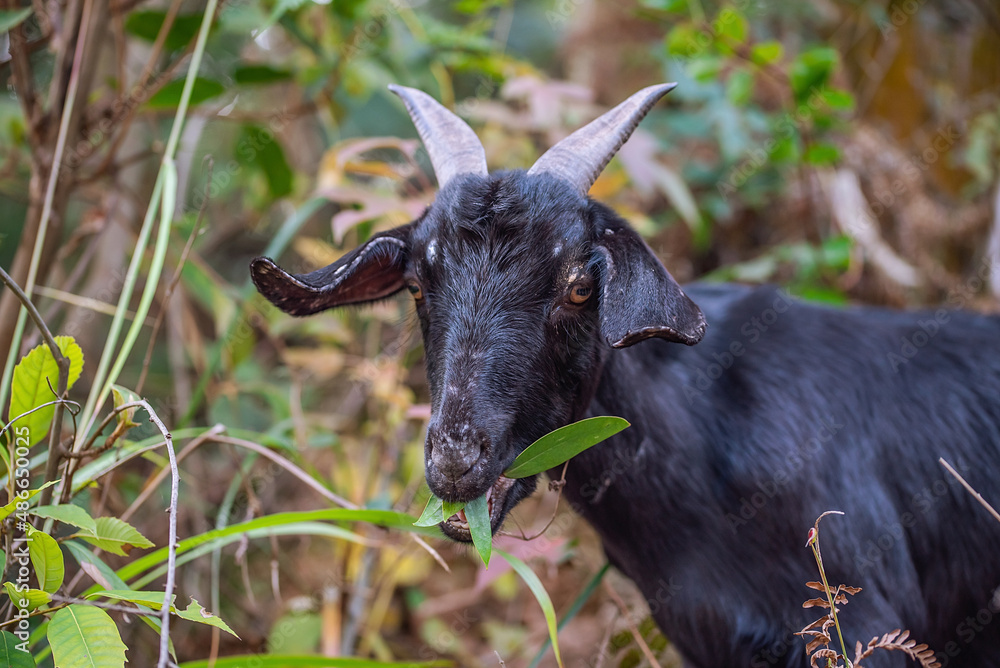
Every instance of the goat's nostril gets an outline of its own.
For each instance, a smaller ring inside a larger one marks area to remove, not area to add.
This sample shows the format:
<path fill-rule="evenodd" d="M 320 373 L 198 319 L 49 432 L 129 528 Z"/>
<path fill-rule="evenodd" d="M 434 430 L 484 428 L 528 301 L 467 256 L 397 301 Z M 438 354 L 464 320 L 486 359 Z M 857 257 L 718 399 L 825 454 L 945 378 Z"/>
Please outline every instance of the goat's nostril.
<path fill-rule="evenodd" d="M 476 430 L 468 431 L 456 430 L 456 433 L 446 433 L 442 430 L 432 428 L 428 433 L 428 439 L 429 461 L 440 474 L 452 482 L 457 481 L 472 469 L 482 456 L 486 438 Z"/>

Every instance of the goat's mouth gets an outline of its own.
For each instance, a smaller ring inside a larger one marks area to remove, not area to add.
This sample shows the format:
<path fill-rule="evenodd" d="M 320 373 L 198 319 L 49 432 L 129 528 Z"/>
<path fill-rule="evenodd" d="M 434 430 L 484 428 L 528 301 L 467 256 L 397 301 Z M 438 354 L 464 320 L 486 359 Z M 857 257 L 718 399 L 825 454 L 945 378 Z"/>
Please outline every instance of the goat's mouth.
<path fill-rule="evenodd" d="M 529 483 L 527 479 L 513 479 L 501 475 L 498 479 L 486 492 L 487 506 L 490 519 L 491 533 L 495 533 L 500 527 L 508 511 L 514 507 L 517 503 L 531 492 L 534 485 Z M 472 539 L 465 511 L 461 510 L 440 524 L 442 531 L 451 539 L 462 542 L 471 542 Z"/>

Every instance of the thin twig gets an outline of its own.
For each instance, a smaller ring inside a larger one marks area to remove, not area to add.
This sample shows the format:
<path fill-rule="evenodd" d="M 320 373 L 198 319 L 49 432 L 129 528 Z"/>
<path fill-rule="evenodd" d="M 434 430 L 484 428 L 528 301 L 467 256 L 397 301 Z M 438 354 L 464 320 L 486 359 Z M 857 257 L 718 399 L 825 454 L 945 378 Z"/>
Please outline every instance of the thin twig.
<path fill-rule="evenodd" d="M 167 469 L 163 468 L 146 485 L 142 491 L 119 518 L 126 522 L 134 513 L 149 497 L 167 475 Z M 188 454 L 204 443 L 208 442 L 218 435 L 224 432 L 225 428 L 223 424 L 216 424 L 207 431 L 192 439 L 177 455 L 178 463 L 184 460 Z"/>
<path fill-rule="evenodd" d="M 943 458 L 939 458 L 939 463 L 947 469 L 965 488 L 982 505 L 988 510 L 997 521 L 1000 521 L 1000 515 L 981 495 Z"/>
<path fill-rule="evenodd" d="M 172 604 L 176 572 L 177 524 L 177 516 L 179 489 L 179 472 L 171 435 L 150 405 L 144 399 L 137 402 L 147 411 L 150 421 L 154 423 L 164 437 L 170 465 L 171 475 L 171 483 L 170 500 L 168 508 L 169 518 L 168 547 L 168 555 L 163 607 L 161 611 L 160 652 L 157 668 L 166 668 L 170 654 L 170 640 L 169 636 L 170 610 Z"/>
<path fill-rule="evenodd" d="M 229 436 L 215 436 L 211 439 L 220 443 L 227 443 L 248 449 L 270 459 L 284 468 L 301 480 L 308 486 L 332 502 L 342 507 L 355 510 L 359 509 L 357 505 L 327 489 L 290 460 L 266 447 L 248 440 Z"/>
<path fill-rule="evenodd" d="M 604 585 L 607 592 L 622 612 L 624 619 L 637 643 L 649 662 L 653 668 L 662 668 L 652 651 L 647 644 L 638 628 L 632 619 L 628 609 L 625 603 L 616 591 L 605 580 Z"/>
<path fill-rule="evenodd" d="M 42 335 L 52 354 L 59 370 L 57 396 L 58 400 L 64 400 L 68 390 L 68 382 L 70 367 L 70 361 L 62 352 L 40 314 L 29 297 L 6 271 L 0 268 L 0 278 L 8 288 L 12 291 L 22 304 Z M 46 466 L 45 477 L 46 481 L 54 479 L 60 462 L 58 446 L 61 430 L 63 407 L 63 401 L 58 401 L 54 412 L 49 444 L 49 452 Z M 51 499 L 51 486 L 43 489 L 40 501 L 40 505 L 47 505 Z M 13 475 L 10 482 L 13 484 Z"/>

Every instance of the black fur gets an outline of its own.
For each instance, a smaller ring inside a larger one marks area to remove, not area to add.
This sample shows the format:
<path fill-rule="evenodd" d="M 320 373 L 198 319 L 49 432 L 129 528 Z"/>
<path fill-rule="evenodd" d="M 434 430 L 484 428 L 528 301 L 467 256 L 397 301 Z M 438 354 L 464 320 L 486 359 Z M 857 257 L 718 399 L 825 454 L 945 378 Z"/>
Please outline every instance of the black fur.
<path fill-rule="evenodd" d="M 817 516 L 829 509 L 847 513 L 825 519 L 820 536 L 830 580 L 864 588 L 840 615 L 849 644 L 902 627 L 934 649 L 945 666 L 1000 667 L 1000 526 L 939 466 L 938 457 L 946 457 L 989 500 L 1000 502 L 1000 319 L 957 312 L 904 313 L 865 308 L 831 309 L 796 302 L 773 288 L 694 284 L 683 292 L 621 218 L 554 178 L 511 172 L 452 180 L 422 219 L 394 234 L 406 244 L 382 243 L 379 253 L 359 252 L 348 257 L 374 257 L 350 269 L 380 289 L 361 292 L 377 299 L 408 284 L 417 293 L 432 403 L 426 454 L 428 484 L 437 496 L 456 501 L 482 495 L 523 448 L 548 431 L 588 415 L 619 415 L 633 427 L 570 461 L 565 492 L 573 507 L 598 529 L 611 561 L 638 584 L 659 624 L 693 668 L 807 667 L 803 640 L 792 634 L 820 614 L 800 607 L 818 573 L 805 537 Z M 316 305 L 316 296 L 301 293 L 302 276 L 286 283 L 261 259 L 267 277 L 257 285 L 273 302 L 294 313 L 296 300 Z M 516 482 L 492 514 L 494 532 L 508 511 L 534 490 L 534 479 Z M 866 661 L 868 668 L 909 665 L 902 653 L 882 651 Z M 593 286 L 593 294 L 581 305 L 568 300 L 570 285 Z M 469 535 L 445 523 L 448 535 L 466 541 Z M 339 306 L 327 290 L 323 305 Z"/>

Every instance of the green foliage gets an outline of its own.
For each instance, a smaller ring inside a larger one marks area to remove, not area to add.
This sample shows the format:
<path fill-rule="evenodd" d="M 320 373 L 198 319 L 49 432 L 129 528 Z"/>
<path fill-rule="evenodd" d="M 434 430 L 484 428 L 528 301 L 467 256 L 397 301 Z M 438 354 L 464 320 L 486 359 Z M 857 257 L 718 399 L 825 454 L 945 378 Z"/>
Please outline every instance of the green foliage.
<path fill-rule="evenodd" d="M 630 426 L 626 420 L 616 417 L 601 416 L 584 419 L 557 429 L 540 438 L 523 450 L 503 474 L 508 477 L 521 478 L 538 474 L 553 468 Z"/>
<path fill-rule="evenodd" d="M 0 35 L 14 29 L 28 18 L 33 13 L 33 8 L 27 6 L 26 8 L 14 10 L 0 10 Z"/>
<path fill-rule="evenodd" d="M 144 548 L 153 547 L 154 544 L 128 523 L 116 517 L 100 517 L 95 519 L 95 529 L 92 533 L 85 530 L 74 535 L 103 550 L 125 557 L 135 547 Z"/>
<path fill-rule="evenodd" d="M 130 12 L 126 19 L 125 28 L 128 33 L 151 43 L 155 41 L 166 18 L 166 12 L 151 10 Z M 175 17 L 164 42 L 167 49 L 176 50 L 187 46 L 195 38 L 202 21 L 202 14 L 179 14 Z"/>
<path fill-rule="evenodd" d="M 485 566 L 489 566 L 492 549 L 492 536 L 490 516 L 486 496 L 482 495 L 464 504 L 464 509 L 468 520 L 469 530 L 475 547 Z"/>
<path fill-rule="evenodd" d="M 156 610 L 162 609 L 165 595 L 161 592 L 149 591 L 138 591 L 127 589 L 125 590 L 104 590 L 95 592 L 89 595 L 88 599 L 97 597 L 132 602 Z M 187 608 L 182 610 L 177 608 L 172 601 L 170 608 L 170 612 L 186 620 L 208 625 L 221 629 L 234 636 L 238 637 L 227 624 L 215 615 L 205 610 L 196 600 L 192 599 Z"/>
<path fill-rule="evenodd" d="M 0 664 L 9 668 L 32 668 L 36 665 L 31 653 L 23 651 L 23 647 L 19 649 L 20 640 L 10 632 L 4 630 L 0 632 Z"/>
<path fill-rule="evenodd" d="M 165 85 L 155 94 L 147 100 L 146 106 L 151 109 L 166 110 L 174 110 L 180 105 L 185 84 L 184 79 L 177 79 Z M 191 106 L 196 106 L 206 101 L 214 98 L 225 92 L 225 87 L 222 83 L 208 78 L 197 77 L 192 90 L 190 101 Z"/>
<path fill-rule="evenodd" d="M 55 405 L 39 407 L 56 399 L 54 391 L 58 389 L 59 367 L 47 345 L 41 344 L 30 351 L 15 367 L 12 382 L 12 393 L 8 414 L 12 422 L 16 421 L 17 427 L 26 427 L 30 446 L 38 442 L 49 432 L 55 411 Z M 81 349 L 70 336 L 58 336 L 55 341 L 61 352 L 70 362 L 68 381 L 68 389 L 72 387 L 80 376 L 83 366 L 83 354 Z M 24 417 L 19 417 L 33 411 Z"/>
<path fill-rule="evenodd" d="M 27 534 L 30 559 L 40 586 L 43 591 L 51 594 L 57 592 L 63 583 L 65 572 L 63 557 L 59 544 L 51 536 L 28 525 Z"/>
<path fill-rule="evenodd" d="M 55 612 L 48 625 L 47 636 L 55 665 L 61 668 L 124 668 L 126 647 L 122 641 L 116 625 L 110 616 L 102 609 L 86 605 L 72 604 Z"/>

